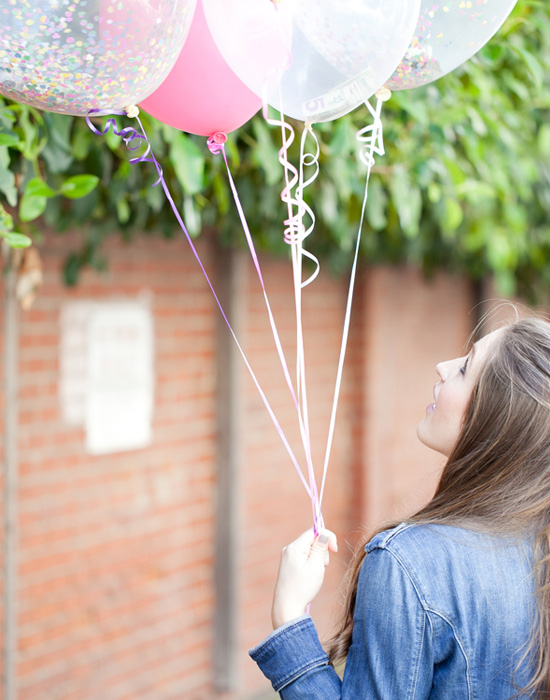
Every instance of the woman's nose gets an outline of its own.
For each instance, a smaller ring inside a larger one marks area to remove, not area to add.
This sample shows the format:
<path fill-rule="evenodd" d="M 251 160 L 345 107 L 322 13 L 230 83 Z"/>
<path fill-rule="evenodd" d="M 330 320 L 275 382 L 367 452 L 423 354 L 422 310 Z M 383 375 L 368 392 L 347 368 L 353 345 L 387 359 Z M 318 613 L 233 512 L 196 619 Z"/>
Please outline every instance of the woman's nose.
<path fill-rule="evenodd" d="M 446 364 L 448 363 L 442 362 L 441 362 L 436 365 L 436 373 L 438 374 L 442 381 L 445 381 L 447 375 L 447 371 Z"/>

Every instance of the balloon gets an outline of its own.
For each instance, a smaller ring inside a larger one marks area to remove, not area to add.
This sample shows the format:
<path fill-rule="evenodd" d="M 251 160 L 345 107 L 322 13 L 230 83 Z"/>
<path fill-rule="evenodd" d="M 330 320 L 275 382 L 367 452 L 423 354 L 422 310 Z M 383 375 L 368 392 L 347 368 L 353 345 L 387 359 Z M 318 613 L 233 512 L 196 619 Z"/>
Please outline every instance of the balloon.
<path fill-rule="evenodd" d="M 308 122 L 330 121 L 350 111 L 366 100 L 389 79 L 410 44 L 417 21 L 421 0 L 282 0 L 240 0 L 236 3 L 225 0 L 203 0 L 207 21 L 218 48 L 236 74 L 255 92 L 265 97 L 267 102 L 288 116 Z"/>
<path fill-rule="evenodd" d="M 236 129 L 250 119 L 261 108 L 261 99 L 255 94 L 235 75 L 219 52 L 211 36 L 204 14 L 202 3 L 198 0 L 195 14 L 187 40 L 172 70 L 159 88 L 140 104 L 142 108 L 160 121 L 187 132 L 208 137 L 217 132 L 227 133 Z"/>
<path fill-rule="evenodd" d="M 0 94 L 20 102 L 48 111 L 83 116 L 93 109 L 120 110 L 143 99 L 161 83 L 172 67 L 184 42 L 190 26 L 196 0 L 0 0 Z"/>
<path fill-rule="evenodd" d="M 470 58 L 496 33 L 515 5 L 516 0 L 442 0 L 438 2 L 431 0 L 423 0 L 417 27 L 411 43 L 401 62 L 387 84 L 388 89 L 397 90 L 414 88 L 434 81 L 451 71 Z"/>

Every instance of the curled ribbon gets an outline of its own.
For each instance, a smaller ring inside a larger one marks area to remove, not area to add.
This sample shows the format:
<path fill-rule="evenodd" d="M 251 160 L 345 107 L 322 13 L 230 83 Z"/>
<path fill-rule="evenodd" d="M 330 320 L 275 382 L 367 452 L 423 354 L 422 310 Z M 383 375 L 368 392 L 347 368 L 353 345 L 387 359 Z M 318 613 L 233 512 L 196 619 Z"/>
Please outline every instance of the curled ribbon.
<path fill-rule="evenodd" d="M 126 115 L 125 111 L 115 111 L 91 110 L 86 117 L 86 121 L 91 131 L 97 135 L 104 136 L 111 130 L 117 135 L 121 136 L 128 150 L 133 152 L 144 147 L 143 153 L 130 159 L 130 164 L 145 163 L 153 163 L 159 177 L 153 186 L 161 185 L 168 201 L 206 280 L 221 314 L 232 336 L 271 419 L 281 440 L 285 447 L 307 493 L 311 498 L 311 490 L 300 468 L 298 461 L 252 368 L 222 306 L 190 235 L 177 208 L 164 178 L 162 169 L 155 157 L 138 115 L 134 116 L 141 131 L 130 126 L 119 129 L 115 118 L 109 118 L 102 129 L 97 128 L 92 121 L 93 117 L 116 115 Z M 225 133 L 211 136 L 213 146 L 223 149 Z"/>
<path fill-rule="evenodd" d="M 308 469 L 309 482 L 308 493 L 311 497 L 315 526 L 318 530 L 320 526 L 320 515 L 318 506 L 319 500 L 313 469 L 307 421 L 307 412 L 304 407 L 305 386 L 300 385 L 301 377 L 298 372 L 298 398 L 296 395 L 276 325 L 267 294 L 260 265 L 249 228 L 229 166 L 223 144 L 218 144 L 211 138 L 209 142 L 209 148 L 213 154 L 221 153 L 226 167 L 229 183 L 241 222 L 250 253 L 260 282 L 276 348 L 283 371 L 298 417 L 301 437 L 305 452 Z M 300 469 L 300 476 L 304 482 L 303 473 Z"/>
<path fill-rule="evenodd" d="M 264 101 L 264 117 L 269 125 L 280 127 L 282 144 L 277 157 L 283 168 L 285 186 L 281 193 L 281 199 L 287 206 L 288 215 L 284 222 L 284 240 L 290 246 L 293 272 L 296 319 L 296 383 L 298 395 L 300 433 L 308 471 L 315 531 L 322 527 L 323 523 L 313 464 L 310 434 L 306 381 L 304 343 L 302 317 L 302 289 L 317 277 L 320 267 L 317 258 L 303 247 L 303 242 L 313 231 L 315 224 L 315 215 L 312 209 L 304 200 L 304 189 L 312 183 L 318 175 L 319 169 L 318 161 L 320 152 L 319 144 L 311 125 L 307 125 L 302 134 L 300 149 L 300 165 L 298 170 L 289 159 L 288 151 L 295 139 L 294 129 L 284 118 L 282 114 L 280 119 L 270 118 L 267 112 L 267 106 Z M 315 266 L 314 272 L 304 281 L 303 276 L 303 257 L 312 261 Z M 306 149 L 307 136 L 313 137 L 315 145 L 314 152 L 308 153 Z M 313 167 L 313 172 L 307 179 L 305 175 L 305 167 Z M 304 222 L 306 214 L 311 222 L 306 229 Z"/>
<path fill-rule="evenodd" d="M 101 130 L 90 121 L 92 117 L 130 114 L 126 112 L 93 110 L 86 118 L 89 128 L 97 135 L 106 135 L 110 129 L 122 138 L 128 150 L 134 152 L 144 148 L 140 154 L 130 159 L 130 164 L 153 163 L 159 177 L 153 186 L 161 185 L 169 203 L 199 265 L 225 322 L 238 348 L 275 427 L 312 502 L 315 532 L 323 525 L 321 508 L 334 432 L 335 422 L 350 324 L 351 308 L 358 261 L 360 242 L 366 207 L 370 174 L 375 162 L 374 155 L 384 155 L 381 114 L 381 98 L 374 109 L 368 101 L 366 105 L 374 121 L 357 132 L 357 139 L 361 146 L 359 153 L 361 161 L 367 166 L 366 183 L 347 300 L 345 318 L 324 463 L 321 488 L 318 492 L 312 463 L 307 404 L 301 316 L 301 290 L 312 279 L 302 280 L 302 255 L 318 261 L 302 249 L 302 241 L 312 232 L 315 221 L 314 214 L 303 200 L 303 191 L 318 175 L 319 144 L 310 126 L 306 125 L 302 138 L 299 172 L 288 160 L 288 149 L 294 139 L 294 130 L 284 121 L 267 120 L 281 126 L 284 142 L 278 156 L 285 173 L 285 186 L 281 197 L 287 204 L 289 215 L 285 222 L 285 239 L 291 245 L 295 283 L 298 352 L 297 357 L 297 379 L 298 397 L 296 397 L 269 303 L 253 242 L 229 169 L 224 147 L 227 137 L 221 132 L 212 135 L 208 140 L 208 147 L 213 154 L 222 153 L 229 176 L 230 184 L 234 196 L 250 250 L 261 283 L 277 349 L 291 394 L 298 412 L 301 433 L 308 469 L 309 484 L 305 479 L 299 464 L 232 328 L 165 182 L 162 169 L 155 157 L 138 115 L 132 113 L 142 132 L 131 126 L 119 129 L 115 118 L 109 118 Z M 316 147 L 314 153 L 306 153 L 305 140 L 310 133 L 314 136 Z M 306 180 L 303 169 L 313 166 L 315 173 Z M 312 223 L 307 229 L 302 221 L 307 212 Z"/>
<path fill-rule="evenodd" d="M 367 100 L 366 105 L 374 122 L 357 131 L 356 138 L 361 146 L 359 153 L 360 158 L 367 168 L 365 187 L 357 236 L 354 258 L 350 275 L 350 279 L 337 373 L 325 455 L 319 501 L 322 504 L 328 466 L 332 447 L 337 409 L 342 379 L 343 369 L 349 332 L 352 302 L 359 256 L 361 236 L 365 215 L 371 171 L 375 163 L 374 155 L 384 155 L 383 132 L 381 117 L 382 98 L 378 98 L 374 109 Z"/>

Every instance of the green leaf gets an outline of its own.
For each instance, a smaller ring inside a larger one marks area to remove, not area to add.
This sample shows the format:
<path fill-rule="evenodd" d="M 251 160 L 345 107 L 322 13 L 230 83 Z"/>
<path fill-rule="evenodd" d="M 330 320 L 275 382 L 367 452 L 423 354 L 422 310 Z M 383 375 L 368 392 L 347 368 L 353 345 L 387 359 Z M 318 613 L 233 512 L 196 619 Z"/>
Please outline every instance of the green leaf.
<path fill-rule="evenodd" d="M 464 182 L 466 176 L 463 170 L 454 158 L 443 158 L 444 162 L 451 177 L 454 184 L 458 185 Z"/>
<path fill-rule="evenodd" d="M 456 187 L 456 192 L 459 196 L 467 198 L 470 203 L 474 204 L 478 204 L 485 200 L 491 200 L 497 198 L 498 194 L 497 190 L 493 184 L 477 180 L 468 179 Z"/>
<path fill-rule="evenodd" d="M 21 221 L 28 222 L 38 218 L 44 211 L 46 207 L 48 199 L 44 196 L 36 196 L 25 193 L 20 201 L 19 208 L 19 214 Z"/>
<path fill-rule="evenodd" d="M 27 222 L 34 220 L 44 213 L 48 199 L 56 195 L 56 192 L 49 187 L 41 178 L 33 178 L 28 182 L 20 202 L 19 209 L 19 215 L 22 221 Z"/>
<path fill-rule="evenodd" d="M 391 182 L 390 187 L 392 194 L 392 199 L 398 215 L 400 224 L 405 234 L 408 238 L 413 238 L 418 234 L 422 202 L 419 188 L 412 181 L 408 172 L 403 167 L 396 167 Z"/>
<path fill-rule="evenodd" d="M 31 120 L 28 106 L 21 105 L 21 109 L 18 110 L 19 116 L 14 130 L 19 137 L 19 147 L 24 157 L 29 160 L 33 160 L 37 155 L 36 145 L 39 140 L 39 132 L 38 125 Z"/>
<path fill-rule="evenodd" d="M 463 220 L 463 214 L 462 209 L 457 200 L 449 198 L 444 199 L 444 205 L 443 226 L 449 231 L 454 231 L 459 227 Z"/>
<path fill-rule="evenodd" d="M 55 196 L 57 193 L 51 188 L 40 178 L 33 178 L 27 183 L 24 194 L 28 197 L 44 197 L 49 198 Z"/>
<path fill-rule="evenodd" d="M 172 142 L 169 157 L 170 161 L 173 165 L 176 176 L 184 192 L 189 195 L 195 194 L 201 191 L 204 186 L 205 164 L 205 155 L 190 137 L 180 132 Z"/>
<path fill-rule="evenodd" d="M 10 133 L 0 133 L 0 146 L 5 146 L 10 147 L 18 145 L 20 140 L 18 136 L 14 134 Z"/>
<path fill-rule="evenodd" d="M 97 186 L 99 182 L 99 176 L 87 174 L 85 175 L 76 175 L 71 177 L 64 181 L 59 190 L 60 194 L 70 199 L 77 199 L 85 196 L 92 192 Z"/>
<path fill-rule="evenodd" d="M 544 69 L 540 62 L 534 53 L 527 51 L 515 45 L 514 49 L 523 60 L 534 82 L 536 89 L 542 89 L 544 81 Z"/>
<path fill-rule="evenodd" d="M 370 182 L 366 207 L 366 214 L 368 222 L 374 230 L 382 230 L 387 224 L 386 210 L 387 204 L 387 198 L 383 188 L 377 179 L 373 178 Z"/>
<path fill-rule="evenodd" d="M 0 203 L 0 231 L 7 232 L 12 231 L 14 227 L 13 218 L 5 209 Z"/>
<path fill-rule="evenodd" d="M 122 142 L 122 137 L 114 132 L 111 128 L 105 136 L 105 140 L 110 150 L 115 151 L 119 148 Z"/>
<path fill-rule="evenodd" d="M 92 139 L 92 134 L 88 128 L 86 131 L 80 129 L 76 132 L 72 141 L 72 152 L 76 160 L 81 161 L 87 156 L 90 150 Z"/>
<path fill-rule="evenodd" d="M 29 247 L 32 243 L 32 239 L 26 235 L 18 232 L 0 232 L 0 237 L 12 248 L 24 248 Z"/>
<path fill-rule="evenodd" d="M 541 157 L 548 161 L 550 160 L 550 124 L 544 123 L 540 127 L 537 139 L 538 146 L 540 150 Z"/>
<path fill-rule="evenodd" d="M 81 256 L 74 252 L 69 254 L 64 266 L 63 272 L 63 276 L 66 286 L 72 286 L 76 285 L 79 279 L 83 263 L 81 259 Z"/>
<path fill-rule="evenodd" d="M 117 198 L 116 204 L 118 219 L 121 224 L 125 224 L 129 221 L 131 214 L 131 210 L 129 205 L 125 198 Z"/>
<path fill-rule="evenodd" d="M 442 194 L 442 190 L 438 183 L 430 182 L 427 189 L 427 193 L 429 201 L 433 204 L 437 204 L 441 200 Z"/>
<path fill-rule="evenodd" d="M 74 120 L 71 116 L 47 112 L 44 116 L 45 121 L 48 128 L 48 139 L 42 155 L 46 161 L 51 172 L 56 173 L 64 173 L 73 161 L 73 153 L 70 140 L 71 131 Z"/>
<path fill-rule="evenodd" d="M 253 127 L 257 142 L 253 152 L 253 157 L 265 174 L 267 184 L 270 185 L 278 184 L 282 181 L 283 173 L 278 157 L 278 147 L 272 140 L 269 130 L 263 121 L 255 120 Z"/>
<path fill-rule="evenodd" d="M 195 205 L 194 206 L 193 198 L 188 195 L 184 197 L 183 208 L 186 227 L 191 237 L 195 237 L 200 233 L 201 227 L 201 218 L 200 213 Z"/>
<path fill-rule="evenodd" d="M 10 168 L 10 158 L 7 147 L 0 147 L 0 190 L 4 195 L 9 205 L 13 207 L 17 204 L 18 195 L 15 183 L 15 176 L 13 172 Z"/>

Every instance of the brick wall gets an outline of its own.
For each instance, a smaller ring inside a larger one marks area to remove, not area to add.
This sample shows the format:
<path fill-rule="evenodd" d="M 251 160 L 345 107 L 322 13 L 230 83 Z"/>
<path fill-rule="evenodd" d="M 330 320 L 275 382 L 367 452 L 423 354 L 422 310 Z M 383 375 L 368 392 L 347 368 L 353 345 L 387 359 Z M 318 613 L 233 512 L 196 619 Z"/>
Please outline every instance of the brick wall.
<path fill-rule="evenodd" d="M 226 360 L 218 355 L 218 313 L 204 279 L 185 242 L 142 238 L 129 245 L 109 243 L 109 272 L 102 276 L 88 270 L 75 290 L 62 286 L 60 270 L 65 253 L 77 244 L 77 237 L 47 236 L 41 250 L 45 268 L 45 286 L 32 308 L 20 314 L 19 365 L 20 377 L 18 631 L 18 700 L 211 700 L 218 697 L 213 669 L 215 520 L 218 508 L 216 379 Z M 356 542 L 362 522 L 374 527 L 382 519 L 398 517 L 421 502 L 431 490 L 441 460 L 416 444 L 415 427 L 430 400 L 436 362 L 460 352 L 470 328 L 471 294 L 466 282 L 441 276 L 428 284 L 413 270 L 366 269 L 361 272 L 355 301 L 349 347 L 323 510 L 327 526 L 336 531 L 342 545 L 328 572 L 327 583 L 312 611 L 324 635 L 333 626 L 339 585 L 349 553 L 344 541 Z M 134 299 L 148 293 L 154 318 L 155 390 L 152 444 L 146 448 L 99 456 L 85 453 L 83 427 L 67 425 L 60 408 L 60 313 L 71 301 Z M 269 692 L 267 684 L 245 653 L 269 631 L 270 600 L 281 547 L 311 524 L 310 501 L 242 363 L 236 379 L 240 398 L 239 528 L 234 553 L 238 583 L 236 691 L 222 695 L 233 700 L 248 700 Z M 303 301 L 313 455 L 318 469 L 322 467 L 344 314 L 347 280 L 331 276 L 326 267 L 321 278 L 306 290 Z M 239 338 L 293 447 L 300 448 L 296 416 L 274 349 L 261 294 L 250 262 L 241 262 L 235 300 L 239 307 Z M 266 258 L 262 264 L 269 296 L 293 374 L 295 342 L 290 263 Z M 215 271 L 215 249 L 203 240 L 198 248 L 208 270 Z"/>

